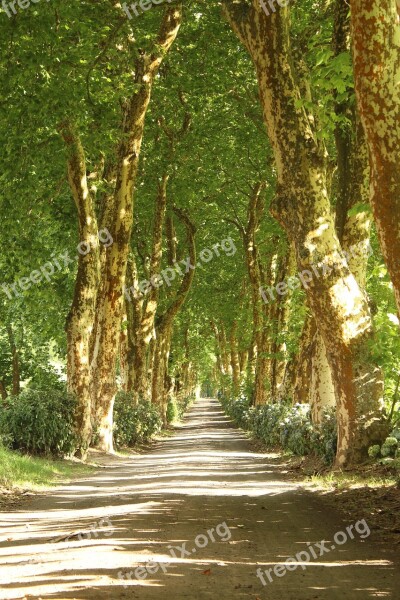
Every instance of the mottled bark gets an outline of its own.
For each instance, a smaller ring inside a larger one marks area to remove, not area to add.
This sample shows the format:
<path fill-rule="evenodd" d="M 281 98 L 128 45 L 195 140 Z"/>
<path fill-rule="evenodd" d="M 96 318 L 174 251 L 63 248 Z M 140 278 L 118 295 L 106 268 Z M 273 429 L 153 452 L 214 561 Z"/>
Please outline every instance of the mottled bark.
<path fill-rule="evenodd" d="M 244 379 L 246 375 L 248 366 L 249 352 L 247 349 L 244 349 L 239 351 L 239 362 L 241 379 Z"/>
<path fill-rule="evenodd" d="M 230 361 L 227 341 L 224 324 L 221 322 L 218 329 L 219 340 L 219 344 L 224 373 L 226 375 L 230 375 L 232 374 Z"/>
<path fill-rule="evenodd" d="M 148 366 L 147 362 L 150 340 L 155 336 L 154 323 L 159 299 L 160 275 L 161 268 L 163 231 L 167 201 L 167 190 L 168 174 L 162 177 L 158 190 L 155 205 L 153 228 L 152 247 L 150 262 L 149 280 L 152 284 L 146 295 L 142 300 L 136 276 L 127 279 L 127 284 L 129 300 L 134 305 L 130 308 L 131 312 L 130 328 L 134 328 L 130 336 L 131 343 L 129 355 L 130 371 L 134 374 L 130 382 L 132 392 L 137 400 L 151 398 L 151 382 L 148 377 Z"/>
<path fill-rule="evenodd" d="M 12 395 L 16 396 L 21 392 L 20 384 L 20 369 L 19 352 L 15 340 L 14 331 L 12 325 L 8 324 L 6 328 L 9 342 L 12 359 Z"/>
<path fill-rule="evenodd" d="M 139 285 L 136 262 L 133 254 L 130 254 L 127 265 L 126 280 L 126 285 L 128 292 L 129 299 L 125 297 L 125 302 L 127 318 L 127 336 L 128 354 L 127 359 L 128 381 L 127 388 L 133 395 L 135 401 L 139 401 L 139 397 L 138 387 L 142 391 L 146 386 L 147 373 L 146 352 L 146 348 L 143 337 L 142 320 L 144 299 L 139 289 Z"/>
<path fill-rule="evenodd" d="M 293 395 L 293 403 L 296 404 L 310 403 L 310 384 L 312 376 L 312 361 L 314 350 L 314 346 L 313 341 L 316 334 L 316 326 L 314 318 L 308 314 L 305 320 L 300 338 L 299 346 L 299 350 L 295 360 L 295 373 Z"/>
<path fill-rule="evenodd" d="M 349 269 L 339 243 L 327 192 L 324 153 L 314 130 L 312 117 L 298 101 L 302 97 L 297 83 L 298 75 L 294 70 L 290 47 L 288 9 L 284 7 L 267 17 L 258 2 L 254 0 L 253 4 L 225 2 L 225 10 L 233 28 L 250 53 L 256 68 L 265 122 L 274 154 L 277 173 L 277 192 L 270 211 L 280 223 L 295 246 L 298 269 L 305 272 L 310 280 L 305 286 L 309 305 L 325 344 L 329 363 L 333 375 L 338 409 L 338 448 L 336 464 L 342 466 L 355 458 L 359 447 L 357 439 L 359 428 L 357 421 L 358 379 L 368 353 L 368 345 L 372 332 L 372 325 L 366 298 Z M 323 259 L 325 264 L 323 275 L 314 269 Z"/>
<path fill-rule="evenodd" d="M 67 379 L 69 391 L 77 397 L 77 405 L 76 429 L 78 436 L 77 454 L 84 458 L 91 440 L 92 428 L 91 414 L 92 410 L 90 388 L 90 360 L 91 340 L 94 324 L 95 310 L 99 281 L 99 242 L 97 222 L 93 200 L 88 187 L 85 154 L 79 136 L 74 127 L 69 121 L 65 121 L 58 127 L 66 145 L 68 156 L 68 179 L 77 211 L 80 246 L 81 250 L 78 257 L 78 270 L 75 283 L 73 302 L 66 321 L 67 343 Z"/>
<path fill-rule="evenodd" d="M 124 305 L 123 313 L 121 331 L 120 335 L 119 350 L 119 360 L 120 382 L 121 389 L 126 392 L 130 391 L 129 390 L 129 366 L 128 357 L 129 353 L 128 334 L 128 318 L 126 308 Z"/>
<path fill-rule="evenodd" d="M 393 284 L 399 315 L 400 315 L 400 128 L 400 88 L 399 83 L 400 61 L 400 30 L 399 7 L 395 0 L 350 0 L 353 41 L 353 56 L 356 92 L 359 110 L 368 142 L 371 172 L 371 186 L 370 199 L 382 251 Z"/>
<path fill-rule="evenodd" d="M 361 289 L 365 288 L 366 273 L 369 253 L 369 240 L 371 221 L 368 209 L 360 211 L 351 211 L 355 206 L 369 204 L 368 191 L 369 177 L 368 154 L 362 127 L 356 111 L 350 98 L 336 103 L 336 114 L 347 119 L 348 123 L 338 122 L 335 131 L 337 158 L 336 184 L 332 187 L 336 197 L 336 230 L 349 267 Z M 357 444 L 366 447 L 370 435 L 370 443 L 376 440 L 380 428 L 379 423 L 382 419 L 382 407 L 383 385 L 382 374 L 378 367 L 372 363 L 371 358 L 368 354 L 359 357 L 358 374 L 355 378 L 357 393 L 356 417 L 360 424 L 366 416 L 370 425 L 360 425 L 358 433 L 359 437 Z M 324 409 L 335 406 L 335 389 L 324 341 L 320 333 L 316 331 L 312 342 L 311 351 L 312 366 L 309 391 L 312 416 L 314 424 L 321 424 Z M 335 7 L 335 20 L 333 46 L 336 57 L 349 49 L 349 41 L 350 28 L 348 4 L 342 0 L 337 0 Z M 364 385 L 369 386 L 369 391 L 363 389 Z"/>
<path fill-rule="evenodd" d="M 195 236 L 196 228 L 187 215 L 181 209 L 175 208 L 173 209 L 183 224 L 186 230 L 189 255 L 189 261 L 192 268 L 187 268 L 179 288 L 173 300 L 163 314 L 156 319 L 156 334 L 154 350 L 154 356 L 152 368 L 152 402 L 160 407 L 164 421 L 166 420 L 165 387 L 165 380 L 168 370 L 168 362 L 169 352 L 174 321 L 176 316 L 181 309 L 186 299 L 191 287 L 194 276 L 196 264 L 196 257 Z"/>
<path fill-rule="evenodd" d="M 285 347 L 283 339 L 283 333 L 286 329 L 288 316 L 287 295 L 278 295 L 275 302 L 270 305 L 269 320 L 271 324 L 270 329 L 270 371 L 269 375 L 271 400 L 275 401 L 278 395 L 279 388 L 282 384 L 285 371 L 285 362 L 284 355 Z M 289 263 L 289 253 L 277 258 L 275 281 L 275 286 L 287 279 Z"/>
<path fill-rule="evenodd" d="M 244 248 L 246 266 L 250 283 L 253 321 L 252 350 L 249 357 L 249 365 L 250 377 L 254 372 L 254 383 L 252 403 L 256 405 L 264 404 L 267 400 L 267 381 L 269 365 L 268 355 L 269 341 L 269 327 L 267 323 L 267 317 L 268 309 L 264 306 L 260 292 L 262 285 L 262 278 L 259 253 L 256 240 L 256 236 L 264 211 L 263 193 L 265 189 L 265 183 L 260 181 L 254 185 L 250 196 L 247 212 L 247 220 L 244 227 L 237 219 L 232 221 L 238 229 L 242 237 Z"/>
<path fill-rule="evenodd" d="M 158 38 L 150 54 L 142 53 L 139 57 L 135 74 L 135 91 L 126 108 L 121 142 L 118 150 L 115 191 L 113 201 L 113 209 L 109 229 L 114 241 L 107 253 L 105 263 L 105 284 L 96 311 L 98 322 L 91 366 L 92 380 L 92 396 L 95 402 L 100 448 L 106 451 L 113 451 L 112 425 L 113 406 L 116 390 L 116 355 L 122 315 L 123 293 L 133 220 L 133 196 L 144 130 L 145 118 L 151 95 L 154 80 L 163 59 L 176 37 L 181 23 L 181 6 L 177 5 L 166 10 Z"/>
<path fill-rule="evenodd" d="M 234 320 L 231 328 L 230 337 L 230 350 L 231 366 L 232 374 L 233 392 L 236 397 L 240 391 L 240 384 L 241 380 L 240 375 L 240 368 L 238 346 L 237 334 L 238 324 L 236 320 Z"/>
<path fill-rule="evenodd" d="M 215 351 L 217 363 L 217 368 L 220 375 L 224 375 L 225 373 L 223 362 L 221 356 L 222 356 L 222 352 L 220 346 L 220 340 L 218 328 L 215 322 L 211 320 L 210 322 L 211 328 L 214 334 L 215 340 Z"/>
<path fill-rule="evenodd" d="M 3 379 L 1 379 L 0 382 L 0 395 L 3 401 L 6 401 L 8 397 L 8 395 L 5 383 Z"/>

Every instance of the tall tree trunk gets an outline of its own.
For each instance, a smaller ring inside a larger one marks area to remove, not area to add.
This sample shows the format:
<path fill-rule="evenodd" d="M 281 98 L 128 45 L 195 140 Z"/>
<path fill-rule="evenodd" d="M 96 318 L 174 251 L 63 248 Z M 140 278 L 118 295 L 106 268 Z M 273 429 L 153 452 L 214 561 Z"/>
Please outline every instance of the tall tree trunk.
<path fill-rule="evenodd" d="M 139 391 L 145 388 L 145 382 L 147 377 L 146 350 L 143 338 L 142 319 L 144 301 L 139 289 L 138 277 L 135 257 L 131 253 L 128 259 L 126 278 L 127 288 L 125 300 L 127 319 L 127 334 L 128 356 L 127 361 L 128 381 L 127 385 L 128 391 L 132 392 L 135 401 L 142 397 Z"/>
<path fill-rule="evenodd" d="M 311 315 L 307 315 L 303 327 L 299 343 L 299 350 L 295 359 L 295 370 L 293 394 L 293 404 L 311 403 L 310 396 L 310 383 L 312 379 L 312 375 L 314 348 L 314 341 L 316 333 L 316 327 L 315 320 Z"/>
<path fill-rule="evenodd" d="M 126 307 L 125 305 L 123 311 L 122 326 L 120 336 L 119 349 L 120 347 L 119 356 L 120 383 L 122 391 L 129 392 L 129 364 L 128 360 L 129 356 L 128 329 L 128 319 Z"/>
<path fill-rule="evenodd" d="M 269 327 L 266 319 L 268 310 L 264 307 L 260 292 L 262 285 L 262 278 L 259 255 L 256 239 L 256 235 L 263 215 L 264 209 L 263 193 L 265 189 L 265 182 L 259 181 L 253 186 L 249 201 L 247 212 L 247 220 L 245 228 L 236 218 L 233 222 L 241 234 L 243 241 L 246 265 L 250 283 L 252 305 L 253 323 L 252 351 L 249 358 L 249 372 L 250 378 L 254 372 L 254 383 L 252 403 L 256 405 L 264 404 L 267 400 L 267 382 L 269 363 L 268 355 L 269 339 Z"/>
<path fill-rule="evenodd" d="M 98 322 L 91 366 L 92 397 L 95 403 L 99 438 L 99 449 L 112 452 L 113 448 L 112 430 L 113 426 L 113 408 L 116 389 L 116 352 L 121 325 L 123 293 L 133 220 L 133 195 L 137 172 L 146 116 L 154 80 L 163 59 L 176 37 L 181 23 L 181 5 L 167 8 L 161 27 L 157 42 L 154 46 L 151 54 L 141 54 L 138 60 L 135 77 L 136 90 L 126 110 L 122 139 L 118 150 L 116 185 L 113 203 L 112 216 L 109 229 L 114 241 L 112 246 L 107 249 L 105 265 L 105 284 L 97 303 L 96 314 Z"/>
<path fill-rule="evenodd" d="M 214 334 L 216 350 L 215 349 L 217 363 L 217 367 L 219 374 L 223 376 L 225 374 L 224 365 L 222 359 L 222 353 L 220 343 L 220 339 L 219 332 L 218 328 L 216 324 L 212 319 L 210 322 L 211 328 Z"/>
<path fill-rule="evenodd" d="M 0 381 L 0 395 L 3 401 L 6 401 L 8 397 L 8 395 L 4 380 L 2 378 Z"/>
<path fill-rule="evenodd" d="M 361 119 L 365 130 L 369 151 L 371 174 L 371 190 L 370 199 L 382 251 L 393 285 L 399 314 L 400 315 L 400 126 L 400 89 L 399 82 L 400 60 L 400 8 L 397 0 L 350 0 L 353 41 L 353 56 L 356 92 Z"/>
<path fill-rule="evenodd" d="M 249 356 L 249 352 L 247 349 L 243 349 L 239 351 L 239 358 L 240 374 L 242 381 L 245 377 L 247 372 Z"/>
<path fill-rule="evenodd" d="M 225 330 L 224 324 L 221 322 L 218 329 L 219 337 L 219 344 L 221 352 L 222 362 L 225 375 L 230 375 L 232 374 L 230 361 L 229 356 L 227 340 Z"/>
<path fill-rule="evenodd" d="M 8 323 L 7 327 L 7 331 L 9 342 L 12 358 L 12 394 L 15 396 L 20 393 L 20 369 L 19 352 L 15 340 L 14 331 L 12 325 Z"/>
<path fill-rule="evenodd" d="M 258 2 L 254 0 L 252 7 L 242 2 L 224 2 L 225 10 L 234 30 L 248 50 L 255 64 L 266 125 L 274 153 L 277 173 L 277 193 L 270 209 L 294 243 L 298 268 L 306 280 L 305 284 L 309 305 L 323 339 L 334 380 L 337 403 L 338 425 L 338 446 L 336 465 L 341 466 L 359 457 L 364 441 L 357 417 L 357 405 L 363 394 L 359 386 L 361 373 L 364 377 L 369 377 L 364 368 L 372 332 L 372 323 L 366 298 L 348 267 L 337 237 L 326 187 L 324 156 L 312 125 L 312 118 L 298 102 L 302 95 L 297 84 L 298 74 L 294 73 L 290 46 L 288 8 L 282 8 L 267 17 Z"/>
<path fill-rule="evenodd" d="M 270 344 L 270 388 L 271 400 L 275 401 L 278 395 L 279 386 L 282 384 L 285 370 L 284 349 L 284 345 L 281 340 L 284 331 L 286 327 L 288 315 L 287 304 L 287 296 L 279 295 L 274 303 L 270 307 L 270 314 L 269 319 L 271 323 L 270 332 L 271 337 Z M 277 257 L 276 273 L 275 278 L 275 286 L 287 279 L 290 254 L 288 251 L 286 255 Z"/>
<path fill-rule="evenodd" d="M 77 131 L 70 121 L 66 121 L 60 124 L 59 129 L 66 145 L 68 157 L 68 179 L 77 211 L 78 217 L 79 238 L 81 251 L 78 258 L 78 270 L 75 283 L 74 295 L 72 305 L 66 321 L 67 345 L 67 381 L 69 391 L 76 396 L 78 404 L 76 422 L 76 430 L 78 437 L 78 442 L 76 451 L 78 456 L 85 458 L 91 440 L 92 428 L 92 410 L 90 390 L 90 361 L 91 339 L 94 322 L 96 301 L 99 282 L 99 240 L 98 229 L 93 200 L 88 187 L 85 154 Z"/>
<path fill-rule="evenodd" d="M 144 398 L 149 399 L 151 395 L 151 380 L 148 376 L 149 343 L 155 336 L 155 320 L 159 299 L 159 288 L 164 282 L 160 275 L 163 252 L 162 248 L 164 221 L 166 225 L 167 240 L 167 261 L 170 268 L 175 270 L 176 254 L 176 235 L 172 215 L 170 213 L 166 219 L 167 205 L 167 186 L 169 179 L 169 166 L 165 171 L 159 183 L 155 204 L 153 227 L 152 248 L 150 260 L 149 279 L 151 286 L 141 305 L 140 321 L 138 322 L 137 333 L 135 337 L 135 344 L 131 350 L 130 355 L 134 363 L 135 375 L 133 390 L 136 399 Z M 185 109 L 182 125 L 178 131 L 167 126 L 163 118 L 159 118 L 159 123 L 168 139 L 167 161 L 172 165 L 177 142 L 182 140 L 191 126 L 191 114 Z M 180 101 L 186 109 L 186 98 L 180 93 Z M 128 292 L 128 297 L 132 296 Z"/>
<path fill-rule="evenodd" d="M 167 374 L 169 350 L 174 321 L 176 316 L 182 307 L 190 290 L 194 276 L 196 264 L 196 259 L 195 236 L 196 228 L 185 213 L 178 208 L 174 208 L 175 212 L 184 225 L 186 230 L 189 255 L 189 262 L 192 268 L 188 267 L 184 275 L 180 286 L 173 300 L 167 309 L 156 321 L 156 335 L 154 357 L 152 368 L 153 375 L 152 382 L 152 402 L 160 407 L 164 422 L 166 422 L 165 387 L 165 378 Z"/>
<path fill-rule="evenodd" d="M 232 371 L 233 391 L 235 396 L 239 395 L 240 389 L 240 368 L 238 348 L 237 332 L 238 324 L 235 319 L 231 327 L 230 338 L 230 344 L 231 366 Z"/>
<path fill-rule="evenodd" d="M 129 355 L 130 359 L 130 371 L 134 373 L 131 382 L 131 389 L 136 399 L 148 399 L 150 395 L 150 383 L 148 379 L 148 368 L 147 361 L 149 344 L 155 334 L 154 325 L 159 296 L 160 274 L 162 255 L 162 235 L 166 210 L 167 198 L 167 189 L 168 175 L 164 174 L 160 183 L 155 203 L 153 230 L 152 250 L 150 262 L 149 280 L 152 284 L 146 296 L 142 299 L 138 287 L 136 272 L 136 267 L 134 268 L 135 274 L 132 272 L 128 273 L 126 295 L 128 302 L 134 304 L 130 309 L 130 327 L 133 328 L 130 337 L 131 342 Z M 134 258 L 131 256 L 131 271 L 134 266 Z"/>

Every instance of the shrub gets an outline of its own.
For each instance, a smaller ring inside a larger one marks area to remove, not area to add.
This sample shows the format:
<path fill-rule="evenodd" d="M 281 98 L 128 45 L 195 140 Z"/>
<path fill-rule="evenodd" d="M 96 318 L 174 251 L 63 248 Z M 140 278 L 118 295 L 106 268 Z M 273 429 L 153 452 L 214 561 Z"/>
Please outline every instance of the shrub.
<path fill-rule="evenodd" d="M 131 394 L 124 392 L 119 392 L 116 397 L 114 408 L 114 440 L 116 447 L 131 447 L 138 443 L 149 440 L 152 436 L 160 431 L 162 427 L 162 419 L 159 411 L 156 406 L 147 401 L 140 401 L 136 405 Z"/>
<path fill-rule="evenodd" d="M 379 445 L 374 445 L 369 447 L 368 452 L 369 457 L 375 459 L 380 457 L 380 453 L 381 449 Z"/>
<path fill-rule="evenodd" d="M 397 439 L 400 444 L 400 429 L 395 429 L 390 433 L 389 437 L 392 437 Z"/>
<path fill-rule="evenodd" d="M 171 423 L 175 421 L 179 418 L 180 414 L 179 415 L 180 412 L 179 407 L 176 401 L 172 399 L 171 398 L 168 402 L 166 414 L 166 418 L 168 423 Z"/>
<path fill-rule="evenodd" d="M 286 408 L 283 420 L 279 425 L 280 431 L 280 444 L 292 452 L 296 455 L 305 455 L 310 453 L 312 449 L 312 437 L 313 429 L 310 418 L 310 407 L 306 404 L 300 404 Z"/>
<path fill-rule="evenodd" d="M 184 415 L 191 404 L 194 402 L 195 398 L 194 394 L 192 394 L 175 401 L 177 412 L 178 410 L 177 419 L 181 419 Z"/>
<path fill-rule="evenodd" d="M 60 391 L 64 391 L 66 386 L 66 382 L 61 379 L 59 374 L 50 366 L 42 367 L 44 366 L 37 366 L 27 386 L 29 388 L 41 390 L 56 389 Z"/>
<path fill-rule="evenodd" d="M 398 440 L 394 437 L 387 437 L 381 448 L 381 451 L 382 457 L 394 457 L 397 449 L 398 447 Z"/>
<path fill-rule="evenodd" d="M 240 427 L 247 428 L 250 412 L 250 402 L 248 398 L 243 396 L 237 399 L 222 399 L 221 401 L 227 413 Z"/>
<path fill-rule="evenodd" d="M 326 464 L 332 464 L 335 458 L 337 449 L 337 432 L 336 407 L 328 408 L 323 410 L 322 422 L 320 426 L 315 426 L 313 430 L 313 437 L 312 448 L 315 453 L 322 458 Z"/>
<path fill-rule="evenodd" d="M 270 448 L 281 447 L 297 455 L 305 455 L 313 453 L 323 458 L 325 462 L 329 464 L 333 462 L 336 453 L 337 439 L 335 409 L 324 410 L 323 423 L 319 427 L 313 426 L 311 421 L 310 408 L 308 404 L 298 404 L 294 406 L 289 404 L 281 403 L 252 407 L 248 398 L 241 397 L 237 399 L 222 399 L 221 401 L 227 413 L 239 426 L 250 431 Z"/>
<path fill-rule="evenodd" d="M 0 418 L 0 424 L 1 436 L 12 449 L 17 449 L 36 454 L 44 454 L 63 455 L 72 453 L 76 445 L 76 436 L 74 432 L 74 423 L 76 407 L 76 399 L 66 391 L 65 386 L 56 389 L 52 388 L 45 389 L 27 388 L 17 396 L 8 398 L 6 406 L 1 409 Z"/>

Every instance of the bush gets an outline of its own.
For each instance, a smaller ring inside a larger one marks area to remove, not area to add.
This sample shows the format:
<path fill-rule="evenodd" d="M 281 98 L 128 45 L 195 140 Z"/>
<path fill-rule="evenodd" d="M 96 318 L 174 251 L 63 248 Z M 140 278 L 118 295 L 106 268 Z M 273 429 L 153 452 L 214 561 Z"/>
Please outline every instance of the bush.
<path fill-rule="evenodd" d="M 337 432 L 336 407 L 328 408 L 323 410 L 322 422 L 321 425 L 313 427 L 313 434 L 312 451 L 323 459 L 326 464 L 332 464 L 335 458 L 337 449 Z"/>
<path fill-rule="evenodd" d="M 400 429 L 395 429 L 390 433 L 389 437 L 391 437 L 396 438 L 399 443 L 400 443 Z"/>
<path fill-rule="evenodd" d="M 282 403 L 252 407 L 248 398 L 242 397 L 238 399 L 222 399 L 221 401 L 228 415 L 241 427 L 250 431 L 270 448 L 281 447 L 297 455 L 305 455 L 313 453 L 323 458 L 327 464 L 332 463 L 336 453 L 337 439 L 335 411 L 331 409 L 324 411 L 322 426 L 314 427 L 311 421 L 309 404 L 301 404 L 293 405 Z"/>
<path fill-rule="evenodd" d="M 171 399 L 168 402 L 166 414 L 167 423 L 171 423 L 175 421 L 179 418 L 180 414 L 179 407 L 176 401 Z"/>
<path fill-rule="evenodd" d="M 162 430 L 162 418 L 156 406 L 146 401 L 141 401 L 136 405 L 131 394 L 124 392 L 119 392 L 116 397 L 114 408 L 114 440 L 116 447 L 131 447 L 138 443 L 147 441 L 155 434 Z"/>
<path fill-rule="evenodd" d="M 398 447 L 398 440 L 394 437 L 387 437 L 381 448 L 381 451 L 382 457 L 394 457 L 396 453 L 396 451 Z"/>
<path fill-rule="evenodd" d="M 77 442 L 74 430 L 74 423 L 76 407 L 76 399 L 66 391 L 65 387 L 56 389 L 51 388 L 45 389 L 27 388 L 17 396 L 8 398 L 6 406 L 0 410 L 0 426 L 1 436 L 10 448 L 22 450 L 35 454 L 44 454 L 63 455 L 72 453 Z"/>
<path fill-rule="evenodd" d="M 194 394 L 192 394 L 185 397 L 181 400 L 178 403 L 179 415 L 181 418 L 185 414 L 189 407 L 195 400 L 196 398 Z"/>
<path fill-rule="evenodd" d="M 299 404 L 292 407 L 286 408 L 285 414 L 283 420 L 279 425 L 280 431 L 280 443 L 282 447 L 288 449 L 296 455 L 308 455 L 312 450 L 312 439 L 313 427 L 310 418 L 310 407 L 306 404 Z"/>
<path fill-rule="evenodd" d="M 241 427 L 248 429 L 248 423 L 251 412 L 250 402 L 248 398 L 243 396 L 237 399 L 227 399 L 222 397 L 221 401 L 224 408 L 228 415 Z"/>
<path fill-rule="evenodd" d="M 27 386 L 29 388 L 41 390 L 54 389 L 61 391 L 65 391 L 66 383 L 60 377 L 60 376 L 52 367 L 48 366 L 45 367 L 41 366 L 37 366 Z"/>
<path fill-rule="evenodd" d="M 381 449 L 379 445 L 374 445 L 369 447 L 368 452 L 369 457 L 375 459 L 379 458 L 380 456 Z"/>

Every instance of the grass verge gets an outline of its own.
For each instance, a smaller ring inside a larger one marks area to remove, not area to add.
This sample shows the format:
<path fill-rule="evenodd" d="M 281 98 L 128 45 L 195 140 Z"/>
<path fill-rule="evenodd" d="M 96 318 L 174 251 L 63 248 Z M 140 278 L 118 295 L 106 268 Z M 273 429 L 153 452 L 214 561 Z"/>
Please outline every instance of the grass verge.
<path fill-rule="evenodd" d="M 0 488 L 16 491 L 23 489 L 26 490 L 35 490 L 57 484 L 62 480 L 86 473 L 90 471 L 90 467 L 73 461 L 65 460 L 54 460 L 34 457 L 11 451 L 0 446 Z"/>

